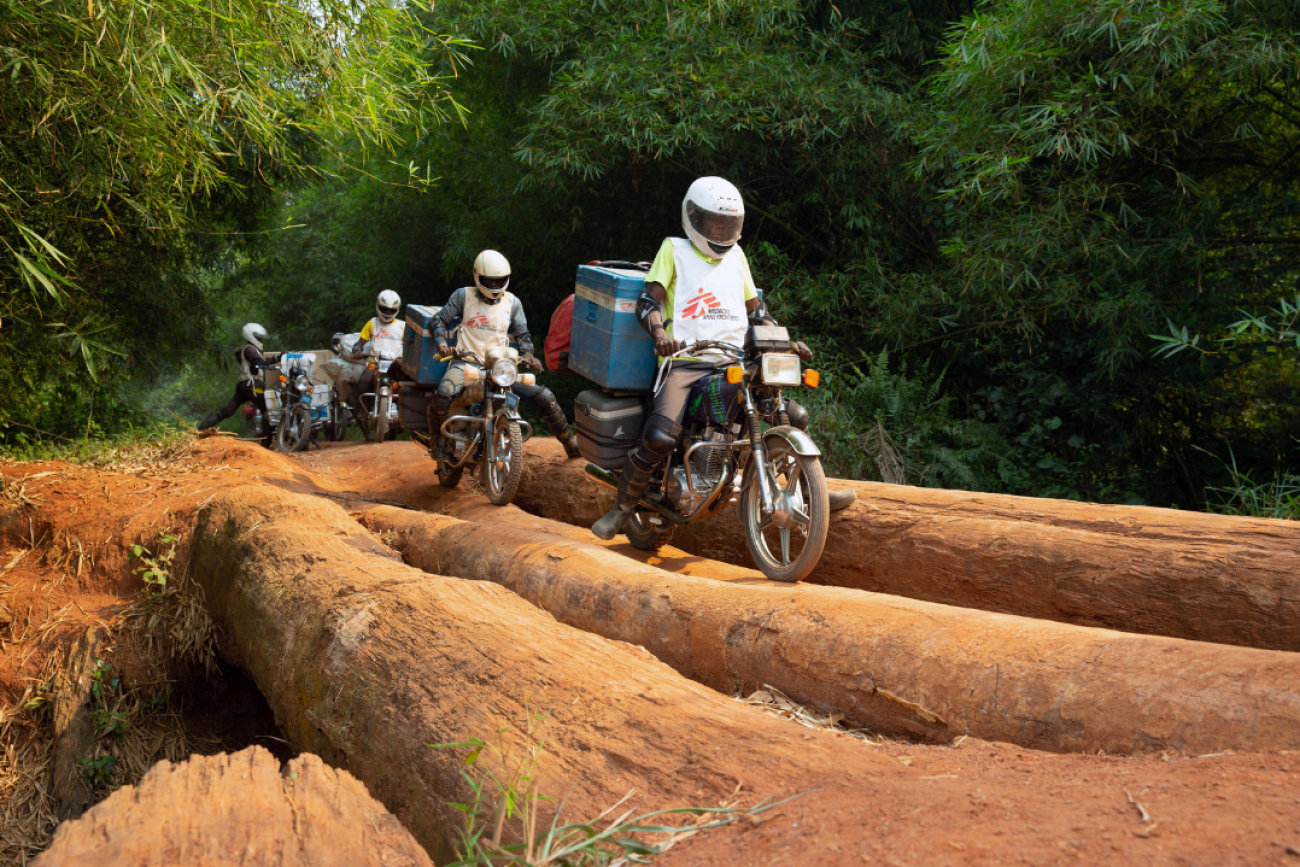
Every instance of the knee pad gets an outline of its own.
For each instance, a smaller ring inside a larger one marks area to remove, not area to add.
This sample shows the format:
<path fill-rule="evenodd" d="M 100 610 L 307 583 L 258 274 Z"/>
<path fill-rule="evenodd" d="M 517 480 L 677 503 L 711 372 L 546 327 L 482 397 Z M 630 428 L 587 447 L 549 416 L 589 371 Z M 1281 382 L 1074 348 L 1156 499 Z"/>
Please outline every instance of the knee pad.
<path fill-rule="evenodd" d="M 656 464 L 670 456 L 678 444 L 682 431 L 682 426 L 662 416 L 652 415 L 646 423 L 641 449 L 643 458 L 647 458 L 652 462 Z"/>
<path fill-rule="evenodd" d="M 806 408 L 792 400 L 787 403 L 787 412 L 792 426 L 802 431 L 807 432 L 809 424 L 809 414 Z"/>
<path fill-rule="evenodd" d="M 545 415 L 553 414 L 558 408 L 558 404 L 554 395 L 549 389 L 544 387 L 539 387 L 532 399 L 535 406 Z"/>

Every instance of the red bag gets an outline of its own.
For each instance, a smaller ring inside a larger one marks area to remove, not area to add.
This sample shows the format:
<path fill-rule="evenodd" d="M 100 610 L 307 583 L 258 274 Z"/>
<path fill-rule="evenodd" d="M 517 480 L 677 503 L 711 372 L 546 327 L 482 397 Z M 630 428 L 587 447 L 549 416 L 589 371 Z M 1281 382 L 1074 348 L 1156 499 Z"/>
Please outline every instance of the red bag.
<path fill-rule="evenodd" d="M 544 347 L 545 359 L 548 369 L 554 372 L 567 371 L 571 340 L 571 329 L 575 296 L 570 294 L 561 304 L 552 315 Z"/>

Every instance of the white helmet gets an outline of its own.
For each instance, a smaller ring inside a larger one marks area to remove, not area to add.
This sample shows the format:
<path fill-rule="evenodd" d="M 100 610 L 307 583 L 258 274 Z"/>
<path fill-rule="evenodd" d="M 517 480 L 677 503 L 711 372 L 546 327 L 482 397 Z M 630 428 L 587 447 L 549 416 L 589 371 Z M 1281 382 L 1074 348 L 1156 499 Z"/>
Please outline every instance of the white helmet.
<path fill-rule="evenodd" d="M 393 322 L 401 306 L 400 296 L 392 290 L 384 290 L 377 296 L 376 309 L 379 318 L 385 325 Z"/>
<path fill-rule="evenodd" d="M 508 260 L 496 250 L 484 250 L 474 259 L 473 270 L 475 284 L 480 292 L 486 297 L 494 300 L 502 297 L 510 281 L 511 271 Z"/>
<path fill-rule="evenodd" d="M 722 178 L 710 176 L 697 179 L 689 188 L 682 206 L 682 225 L 693 245 L 707 257 L 716 258 L 726 254 L 740 239 L 745 210 L 741 194 L 734 185 Z"/>
<path fill-rule="evenodd" d="M 263 341 L 267 339 L 268 335 L 267 331 L 259 324 L 255 323 L 247 323 L 241 330 L 241 336 L 247 343 L 253 345 L 260 353 L 263 348 Z"/>

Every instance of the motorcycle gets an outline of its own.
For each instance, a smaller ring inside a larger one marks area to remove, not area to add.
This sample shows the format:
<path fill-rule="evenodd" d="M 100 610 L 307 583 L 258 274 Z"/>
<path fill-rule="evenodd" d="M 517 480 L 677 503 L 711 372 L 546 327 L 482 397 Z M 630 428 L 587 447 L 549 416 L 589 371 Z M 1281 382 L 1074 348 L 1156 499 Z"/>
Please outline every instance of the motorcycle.
<path fill-rule="evenodd" d="M 365 353 L 359 334 L 334 334 L 333 345 L 339 359 L 326 364 L 326 372 L 336 382 L 336 394 L 332 403 L 332 412 L 337 421 L 329 430 L 331 441 L 340 441 L 345 437 L 347 424 L 355 417 L 367 441 L 393 439 L 399 427 L 397 402 L 394 395 L 394 383 L 388 371 L 396 357 L 382 351 L 378 355 Z M 374 374 L 374 391 L 356 394 L 359 410 L 354 414 L 351 404 L 363 366 Z"/>
<path fill-rule="evenodd" d="M 357 419 L 367 440 L 382 442 L 394 438 L 399 428 L 397 403 L 393 398 L 394 383 L 388 372 L 394 359 L 371 356 L 367 363 L 368 369 L 374 373 L 375 392 L 361 394 L 359 404 L 360 409 Z"/>
<path fill-rule="evenodd" d="M 306 361 L 302 355 L 286 353 L 279 362 L 258 365 L 260 371 L 270 371 L 273 375 L 267 378 L 265 393 L 267 411 L 264 416 L 255 419 L 252 432 L 255 437 L 261 437 L 264 432 L 262 425 L 270 425 L 276 430 L 275 439 L 278 451 L 290 453 L 306 449 L 315 437 L 315 432 L 325 420 L 313 412 L 314 387 Z M 289 364 L 287 371 L 283 366 L 286 359 Z"/>
<path fill-rule="evenodd" d="M 670 541 L 675 528 L 737 506 L 748 550 L 760 570 L 770 579 L 793 583 L 810 575 L 824 550 L 829 526 L 828 489 L 819 450 L 807 433 L 791 425 L 785 389 L 802 385 L 817 387 L 817 371 L 804 371 L 786 329 L 778 326 L 751 326 L 744 347 L 712 341 L 699 342 L 674 354 L 695 357 L 710 350 L 730 361 L 720 372 L 701 378 L 688 399 L 683 435 L 675 452 L 655 470 L 645 494 L 624 530 L 631 544 L 640 550 L 657 551 Z M 616 472 L 588 462 L 586 474 L 606 486 L 618 488 Z"/>
<path fill-rule="evenodd" d="M 523 443 L 532 436 L 532 426 L 519 415 L 518 408 L 519 397 L 510 390 L 515 383 L 534 384 L 535 376 L 518 372 L 519 352 L 511 347 L 489 351 L 485 360 L 465 350 L 454 350 L 449 360 L 465 362 L 465 388 L 452 404 L 448 416 L 441 424 L 440 433 L 449 440 L 447 448 L 453 459 L 438 464 L 437 473 L 440 484 L 448 488 L 456 488 L 466 468 L 477 472 L 481 487 L 493 505 L 509 504 L 515 496 L 522 475 Z"/>

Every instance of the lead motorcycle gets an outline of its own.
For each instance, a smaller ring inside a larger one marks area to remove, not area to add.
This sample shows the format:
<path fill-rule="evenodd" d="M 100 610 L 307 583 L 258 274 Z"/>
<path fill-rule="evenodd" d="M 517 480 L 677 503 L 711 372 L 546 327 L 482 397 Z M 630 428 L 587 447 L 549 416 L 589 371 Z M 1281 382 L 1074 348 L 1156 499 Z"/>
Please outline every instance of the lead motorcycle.
<path fill-rule="evenodd" d="M 532 436 L 531 425 L 518 414 L 519 397 L 510 390 L 517 381 L 530 385 L 536 381 L 532 374 L 518 374 L 519 353 L 515 348 L 489 350 L 485 360 L 466 350 L 454 350 L 451 358 L 465 363 L 465 388 L 452 404 L 448 416 L 441 425 L 440 433 L 450 441 L 447 447 L 452 456 L 451 462 L 438 462 L 437 473 L 441 486 L 456 488 L 466 468 L 477 472 L 481 488 L 494 505 L 505 505 L 513 500 L 522 475 L 523 443 Z"/>
<path fill-rule="evenodd" d="M 678 352 L 692 358 L 709 349 L 726 357 L 731 363 L 697 383 L 688 399 L 683 435 L 675 452 L 656 469 L 646 492 L 624 530 L 633 547 L 655 552 L 670 541 L 675 528 L 737 506 L 749 554 L 768 579 L 795 583 L 810 574 L 823 553 L 829 526 L 828 490 L 819 450 L 807 433 L 791 424 L 786 389 L 803 385 L 816 387 L 817 371 L 804 371 L 786 329 L 778 326 L 751 326 L 744 347 L 716 342 L 700 342 Z M 586 474 L 607 486 L 617 488 L 617 474 L 588 462 Z M 648 412 L 649 399 L 641 414 Z"/>

